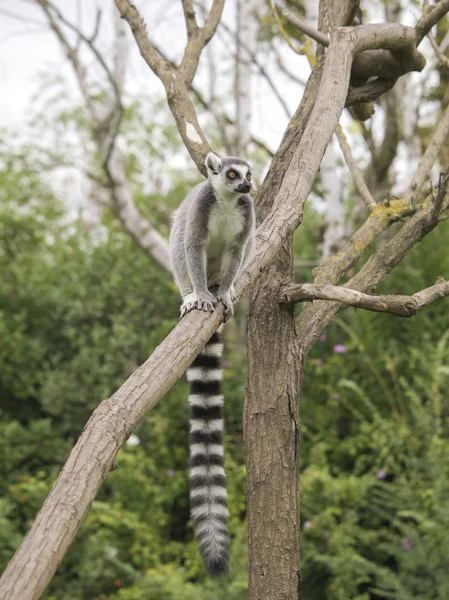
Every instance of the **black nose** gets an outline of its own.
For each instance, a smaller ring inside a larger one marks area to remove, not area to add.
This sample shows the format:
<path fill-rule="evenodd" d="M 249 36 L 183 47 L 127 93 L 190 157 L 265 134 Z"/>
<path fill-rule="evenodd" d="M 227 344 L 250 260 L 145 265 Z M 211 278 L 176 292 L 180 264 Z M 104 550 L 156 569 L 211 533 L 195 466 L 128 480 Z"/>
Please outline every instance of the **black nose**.
<path fill-rule="evenodd" d="M 248 182 L 244 182 L 237 187 L 237 191 L 242 193 L 246 193 L 250 191 L 251 187 L 251 184 Z"/>

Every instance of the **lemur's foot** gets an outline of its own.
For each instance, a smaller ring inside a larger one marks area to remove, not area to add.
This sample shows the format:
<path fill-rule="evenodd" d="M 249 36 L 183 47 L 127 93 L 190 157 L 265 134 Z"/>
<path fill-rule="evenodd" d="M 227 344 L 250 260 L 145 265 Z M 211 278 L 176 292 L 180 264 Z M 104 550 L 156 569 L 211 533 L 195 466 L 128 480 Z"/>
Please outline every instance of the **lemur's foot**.
<path fill-rule="evenodd" d="M 218 290 L 217 295 L 217 299 L 222 301 L 225 307 L 224 318 L 224 322 L 226 322 L 233 316 L 234 312 L 234 307 L 235 293 L 233 287 L 227 290 Z"/>
<path fill-rule="evenodd" d="M 185 315 L 193 310 L 201 310 L 207 312 L 213 312 L 217 304 L 217 298 L 213 294 L 207 291 L 199 293 L 191 293 L 184 297 L 183 302 L 180 309 L 180 319 L 182 319 Z"/>

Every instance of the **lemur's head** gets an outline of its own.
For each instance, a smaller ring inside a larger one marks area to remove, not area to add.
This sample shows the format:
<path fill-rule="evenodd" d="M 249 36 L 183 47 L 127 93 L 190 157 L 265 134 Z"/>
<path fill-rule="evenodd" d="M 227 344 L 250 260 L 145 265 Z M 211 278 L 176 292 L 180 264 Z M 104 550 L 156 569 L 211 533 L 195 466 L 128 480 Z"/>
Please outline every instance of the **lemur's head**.
<path fill-rule="evenodd" d="M 251 189 L 251 166 L 248 162 L 238 158 L 232 157 L 220 157 L 213 153 L 209 153 L 206 158 L 206 165 L 208 174 L 208 178 L 218 195 L 225 199 L 248 193 Z"/>

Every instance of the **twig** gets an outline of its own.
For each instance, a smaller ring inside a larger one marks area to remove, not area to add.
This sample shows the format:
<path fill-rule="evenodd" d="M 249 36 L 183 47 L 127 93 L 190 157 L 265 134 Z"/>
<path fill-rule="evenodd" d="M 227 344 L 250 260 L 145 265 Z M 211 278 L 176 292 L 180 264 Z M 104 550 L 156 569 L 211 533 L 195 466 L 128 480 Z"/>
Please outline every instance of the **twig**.
<path fill-rule="evenodd" d="M 440 173 L 438 183 L 438 191 L 435 196 L 433 189 L 431 189 L 431 197 L 433 201 L 434 207 L 433 205 L 432 219 L 439 220 L 441 214 L 445 207 L 445 202 L 448 194 L 449 172 L 449 167 L 445 173 Z"/>
<path fill-rule="evenodd" d="M 272 79 L 264 67 L 259 61 L 257 57 L 245 43 L 241 40 L 241 45 L 245 50 L 245 51 L 250 57 L 253 63 L 258 69 L 260 74 L 264 77 L 273 93 L 282 107 L 288 119 L 291 117 L 291 112 L 286 103 L 282 95 L 277 88 Z M 221 23 L 221 28 L 225 30 L 228 34 L 233 36 L 237 35 L 224 23 Z"/>
<path fill-rule="evenodd" d="M 443 66 L 447 68 L 449 67 L 449 58 L 445 56 L 444 52 L 441 49 L 438 45 L 437 41 L 436 41 L 435 37 L 431 31 L 427 34 L 427 36 L 436 55 L 439 63 Z"/>
<path fill-rule="evenodd" d="M 356 308 L 360 308 L 371 311 L 389 313 L 396 316 L 405 317 L 410 317 L 438 298 L 449 296 L 449 281 L 438 279 L 436 284 L 410 296 L 398 295 L 371 295 L 353 289 L 325 284 L 321 285 L 311 284 L 290 284 L 283 287 L 280 294 L 281 301 L 286 303 L 319 300 L 337 301 Z"/>
<path fill-rule="evenodd" d="M 338 125 L 336 129 L 336 135 L 346 162 L 350 170 L 356 186 L 364 202 L 371 212 L 376 207 L 376 203 L 373 198 L 364 180 L 363 176 L 352 155 L 351 149 L 348 143 L 345 135 L 340 125 Z"/>
<path fill-rule="evenodd" d="M 403 199 L 406 204 L 410 204 L 415 201 L 418 194 L 421 190 L 436 160 L 444 142 L 449 133 L 449 107 L 447 107 L 443 115 L 439 120 L 430 140 L 426 150 L 420 162 L 415 175 L 408 189 L 404 195 Z"/>
<path fill-rule="evenodd" d="M 49 7 L 56 15 L 58 19 L 78 35 L 89 47 L 104 70 L 112 87 L 113 87 L 115 93 L 118 106 L 121 106 L 120 90 L 119 90 L 116 82 L 106 62 L 103 57 L 96 48 L 93 43 L 93 40 L 96 36 L 95 32 L 91 38 L 87 37 L 78 27 L 66 19 L 56 6 L 47 1 L 44 5 Z M 97 14 L 97 21 L 99 24 L 98 12 Z"/>
<path fill-rule="evenodd" d="M 216 112 L 210 105 L 196 86 L 192 85 L 191 90 L 199 102 L 205 109 L 210 111 L 217 121 L 218 123 L 222 118 L 228 125 L 235 125 L 235 121 L 226 113 L 217 114 Z M 270 157 L 274 157 L 274 152 L 269 148 L 266 145 L 263 141 L 256 136 L 251 135 L 251 141 L 257 146 L 261 149 L 265 151 Z"/>

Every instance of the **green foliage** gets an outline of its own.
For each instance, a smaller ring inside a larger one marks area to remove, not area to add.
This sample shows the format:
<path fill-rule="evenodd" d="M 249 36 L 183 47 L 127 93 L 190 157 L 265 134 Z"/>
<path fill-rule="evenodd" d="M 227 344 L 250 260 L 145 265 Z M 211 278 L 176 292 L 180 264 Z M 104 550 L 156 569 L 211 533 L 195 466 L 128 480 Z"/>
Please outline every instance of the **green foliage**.
<path fill-rule="evenodd" d="M 398 600 L 431 598 L 441 600 L 449 595 L 446 564 L 448 549 L 446 530 L 449 519 L 449 465 L 445 458 L 449 451 L 448 406 L 445 391 L 449 383 L 449 332 L 445 302 L 432 304 L 411 321 L 360 311 L 349 313 L 332 327 L 313 351 L 302 402 L 303 439 L 302 444 L 302 569 L 305 598 L 367 600 L 389 598 Z M 383 292 L 410 294 L 432 283 L 447 267 L 449 256 L 437 252 L 449 232 L 446 223 L 411 253 L 399 270 L 383 285 Z"/>

